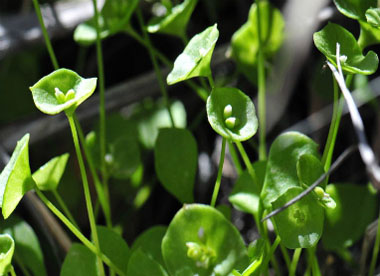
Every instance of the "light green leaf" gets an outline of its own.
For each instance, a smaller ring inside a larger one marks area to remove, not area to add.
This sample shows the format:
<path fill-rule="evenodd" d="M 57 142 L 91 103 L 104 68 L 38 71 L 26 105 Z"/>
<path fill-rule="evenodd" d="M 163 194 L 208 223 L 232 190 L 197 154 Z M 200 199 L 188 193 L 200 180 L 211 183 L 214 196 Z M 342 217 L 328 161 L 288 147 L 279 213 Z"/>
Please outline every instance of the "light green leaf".
<path fill-rule="evenodd" d="M 249 139 L 256 133 L 258 125 L 255 108 L 251 99 L 241 91 L 239 89 L 230 87 L 225 87 L 221 88 L 214 88 L 207 100 L 207 110 L 208 120 L 212 128 L 219 134 L 227 139 L 234 141 L 244 141 Z"/>
<path fill-rule="evenodd" d="M 198 1 L 199 0 L 185 0 L 180 4 L 174 7 L 170 10 L 167 13 L 164 17 L 160 17 L 154 18 L 150 21 L 147 27 L 148 32 L 153 33 L 163 33 L 177 36 L 182 37 L 186 37 L 186 29 L 188 22 L 195 7 Z"/>
<path fill-rule="evenodd" d="M 56 190 L 63 174 L 65 170 L 69 156 L 68 152 L 62 155 L 54 158 L 34 172 L 32 176 L 39 190 L 47 191 L 50 190 Z"/>
<path fill-rule="evenodd" d="M 360 35 L 358 39 L 358 43 L 361 48 L 362 49 L 363 49 L 369 46 L 379 44 L 380 42 L 380 28 L 376 28 L 374 27 L 370 24 L 366 22 L 362 21 L 360 21 Z"/>
<path fill-rule="evenodd" d="M 238 230 L 219 212 L 210 206 L 197 204 L 186 205 L 180 209 L 171 222 L 162 243 L 162 252 L 166 265 L 168 271 L 170 275 L 197 275 L 202 276 L 217 275 L 222 276 L 229 275 L 233 269 L 240 269 L 245 268 L 248 262 L 247 250 Z"/>
<path fill-rule="evenodd" d="M 17 145 L 8 164 L 6 166 L 0 175 L 0 205 L 2 208 L 2 213 L 5 219 L 7 219 L 15 209 L 25 193 L 30 190 L 34 188 L 35 184 L 34 180 L 32 178 L 29 163 L 29 155 L 28 148 L 29 138 L 29 134 L 26 134 L 21 140 L 17 142 Z"/>
<path fill-rule="evenodd" d="M 154 260 L 144 252 L 140 249 L 137 249 L 137 250 L 133 252 L 129 261 L 128 266 L 127 276 L 145 276 L 149 275 L 160 276 L 168 276 L 167 272 L 164 269 L 159 263 Z"/>
<path fill-rule="evenodd" d="M 81 244 L 74 243 L 71 247 L 68 253 L 65 258 L 60 272 L 60 276 L 84 276 L 82 275 L 91 276 L 98 276 L 96 262 L 96 255 L 88 249 L 88 248 Z"/>
<path fill-rule="evenodd" d="M 336 44 L 340 43 L 340 60 L 342 68 L 345 72 L 355 74 L 362 74 L 367 75 L 372 74 L 377 70 L 378 64 L 378 57 L 375 52 L 369 51 L 364 57 L 360 47 L 354 36 L 347 30 L 339 25 L 330 23 L 320 31 L 313 34 L 314 42 L 319 51 L 324 54 L 329 61 L 336 66 Z"/>
<path fill-rule="evenodd" d="M 320 205 L 318 203 L 313 196 L 309 194 L 286 209 L 273 217 L 282 243 L 288 248 L 292 249 L 299 248 L 309 248 L 315 246 L 321 237 L 323 229 L 324 215 L 324 208 Z M 273 209 L 277 209 L 299 194 L 304 190 L 300 187 L 291 187 L 283 194 L 272 203 Z"/>
<path fill-rule="evenodd" d="M 211 76 L 210 62 L 214 48 L 219 36 L 219 32 L 216 23 L 202 32 L 194 36 L 187 45 L 184 50 L 182 54 L 179 55 L 175 61 L 173 70 L 170 73 L 167 78 L 167 83 L 170 85 L 195 77 L 202 76 L 206 77 Z"/>
<path fill-rule="evenodd" d="M 183 203 L 190 203 L 194 201 L 193 196 L 193 191 L 194 183 L 197 167 L 198 154 L 196 141 L 192 134 L 188 130 L 182 129 L 176 129 L 161 129 L 158 136 L 154 151 L 155 157 L 155 170 L 160 181 L 165 188 L 179 200 Z"/>
<path fill-rule="evenodd" d="M 380 8 L 370 8 L 365 12 L 365 16 L 367 20 L 368 23 L 374 27 L 378 28 L 379 26 L 380 28 Z"/>
<path fill-rule="evenodd" d="M 346 16 L 353 19 L 365 21 L 366 19 L 365 14 L 368 9 L 372 7 L 372 8 L 377 7 L 377 0 L 334 0 L 334 2 L 339 11 Z"/>
<path fill-rule="evenodd" d="M 9 235 L 7 234 L 0 234 L 0 275 L 7 275 L 10 268 L 15 246 L 13 238 Z"/>
<path fill-rule="evenodd" d="M 30 87 L 36 107 L 42 112 L 50 115 L 54 115 L 64 111 L 70 114 L 84 101 L 93 94 L 96 87 L 97 78 L 84 79 L 73 71 L 66 69 L 59 69 L 44 77 L 31 87 Z"/>
<path fill-rule="evenodd" d="M 338 250 L 342 248 L 346 248 L 351 246 L 362 237 L 367 227 L 375 218 L 378 211 L 377 207 L 377 198 L 376 193 L 373 193 L 369 186 L 361 186 L 348 183 L 341 183 L 339 184 L 331 184 L 327 186 L 326 190 L 335 201 L 336 205 L 336 209 L 326 209 L 326 219 L 322 241 L 325 248 L 329 250 Z"/>

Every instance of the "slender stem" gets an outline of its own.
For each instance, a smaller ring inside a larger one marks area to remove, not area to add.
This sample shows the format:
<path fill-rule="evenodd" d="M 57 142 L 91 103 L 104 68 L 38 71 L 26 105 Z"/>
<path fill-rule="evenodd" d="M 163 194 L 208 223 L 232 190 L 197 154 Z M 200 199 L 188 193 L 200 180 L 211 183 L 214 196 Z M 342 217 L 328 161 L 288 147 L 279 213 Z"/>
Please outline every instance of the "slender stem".
<path fill-rule="evenodd" d="M 41 11 L 38 0 L 33 0 L 33 4 L 42 30 L 42 32 L 45 42 L 51 61 L 55 70 L 59 69 L 59 66 L 50 40 L 47 31 L 46 27 L 44 23 Z"/>
<path fill-rule="evenodd" d="M 214 88 L 214 82 L 211 72 L 210 75 L 208 77 L 209 84 L 211 88 L 212 91 Z"/>
<path fill-rule="evenodd" d="M 38 196 L 41 200 L 53 213 L 56 217 L 62 221 L 65 225 L 83 244 L 84 245 L 95 254 L 100 257 L 105 264 L 114 270 L 120 275 L 126 276 L 125 275 L 121 269 L 120 269 L 105 255 L 90 241 L 71 223 L 69 219 L 64 216 L 64 214 L 59 211 L 45 196 L 40 190 L 36 189 L 35 190 L 35 191 Z"/>
<path fill-rule="evenodd" d="M 11 265 L 10 269 L 9 273 L 10 271 L 11 276 L 16 276 L 16 275 L 13 265 Z"/>
<path fill-rule="evenodd" d="M 222 140 L 222 145 L 218 171 L 216 182 L 215 184 L 211 202 L 210 206 L 215 207 L 216 202 L 220 186 L 221 182 L 223 167 L 225 154 L 226 144 L 226 138 L 223 137 Z"/>
<path fill-rule="evenodd" d="M 278 236 L 277 236 L 274 242 L 270 248 L 270 249 L 264 260 L 262 264 L 262 267 L 265 268 L 267 267 L 270 260 L 271 260 L 273 255 L 279 244 L 281 240 L 282 239 Z"/>
<path fill-rule="evenodd" d="M 80 170 L 81 174 L 86 204 L 91 231 L 93 240 L 98 252 L 102 252 L 100 250 L 99 240 L 96 227 L 96 223 L 94 214 L 93 209 L 91 198 L 88 182 L 86 171 L 80 147 L 79 142 L 78 136 L 73 116 L 67 114 L 67 116 L 72 134 L 74 145 L 76 152 Z M 98 266 L 100 275 L 105 275 L 104 268 L 101 262 L 98 261 Z"/>
<path fill-rule="evenodd" d="M 252 178 L 253 178 L 255 185 L 258 185 L 258 182 L 256 174 L 251 162 L 244 148 L 241 143 L 242 142 L 235 142 L 236 145 L 240 154 L 242 157 L 248 171 Z M 261 189 L 261 187 L 257 187 L 260 189 Z"/>
<path fill-rule="evenodd" d="M 289 271 L 289 276 L 294 276 L 296 275 L 296 271 L 299 260 L 302 250 L 302 248 L 298 248 L 294 250 L 294 252 L 292 260 Z"/>
<path fill-rule="evenodd" d="M 237 174 L 240 176 L 243 170 L 238 156 L 235 148 L 232 142 L 228 141 L 229 152 L 230 152 L 233 162 L 237 171 Z"/>
<path fill-rule="evenodd" d="M 152 49 L 152 45 L 147 32 L 145 28 L 145 26 L 141 12 L 139 8 L 137 10 L 137 17 L 143 33 L 143 37 L 146 42 L 148 50 L 154 69 L 160 88 L 162 95 L 164 99 L 167 110 L 171 121 L 172 127 L 175 127 L 175 122 L 170 107 L 169 99 L 167 89 L 165 83 L 163 79 L 162 73 L 158 64 L 156 56 L 153 50 Z"/>
<path fill-rule="evenodd" d="M 280 248 L 285 261 L 286 265 L 288 269 L 289 271 L 290 269 L 291 263 L 288 251 L 286 247 L 282 244 L 280 244 Z"/>
<path fill-rule="evenodd" d="M 374 270 L 375 270 L 377 259 L 378 261 L 378 256 L 380 248 L 380 211 L 379 214 L 377 230 L 375 243 L 373 249 L 372 257 L 370 265 L 369 274 L 370 276 L 374 275 Z"/>
<path fill-rule="evenodd" d="M 70 220 L 75 226 L 76 227 L 79 229 L 79 227 L 70 211 L 60 195 L 59 194 L 57 190 L 52 190 L 52 192 L 56 199 L 58 203 L 62 209 L 64 213 Z"/>
<path fill-rule="evenodd" d="M 265 69 L 264 58 L 262 38 L 261 31 L 261 16 L 260 9 L 259 0 L 256 0 L 257 10 L 257 30 L 259 42 L 258 57 L 258 69 L 257 73 L 258 81 L 258 102 L 259 124 L 259 160 L 266 160 L 266 90 Z"/>
<path fill-rule="evenodd" d="M 110 201 L 109 195 L 108 182 L 104 183 L 103 187 L 95 168 L 93 157 L 90 153 L 86 143 L 84 135 L 82 129 L 78 120 L 75 114 L 73 116 L 75 121 L 76 127 L 79 135 L 79 139 L 83 149 L 90 171 L 92 177 L 94 182 L 99 201 L 103 211 L 105 218 L 107 227 L 112 228 L 111 212 Z"/>
<path fill-rule="evenodd" d="M 307 249 L 309 256 L 309 261 L 311 265 L 312 275 L 315 276 L 320 276 L 321 274 L 319 266 L 318 261 L 315 254 L 315 247 L 312 247 Z"/>

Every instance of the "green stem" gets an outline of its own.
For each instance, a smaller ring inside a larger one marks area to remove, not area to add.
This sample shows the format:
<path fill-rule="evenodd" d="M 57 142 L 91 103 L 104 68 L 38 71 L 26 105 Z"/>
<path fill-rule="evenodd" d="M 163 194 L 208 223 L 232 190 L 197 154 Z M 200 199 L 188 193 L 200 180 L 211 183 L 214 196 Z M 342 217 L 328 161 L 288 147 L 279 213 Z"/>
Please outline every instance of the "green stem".
<path fill-rule="evenodd" d="M 64 213 L 70 220 L 75 226 L 76 227 L 79 229 L 79 227 L 70 211 L 60 195 L 59 194 L 57 190 L 52 190 L 52 192 L 56 199 L 58 203 L 62 209 Z"/>
<path fill-rule="evenodd" d="M 55 70 L 59 69 L 59 66 L 50 40 L 47 31 L 46 27 L 44 23 L 41 11 L 38 0 L 33 0 L 33 4 L 42 30 L 42 32 L 45 42 L 51 61 Z"/>
<path fill-rule="evenodd" d="M 241 156 L 248 171 L 252 178 L 253 178 L 255 185 L 258 185 L 258 180 L 255 171 L 249 158 L 244 148 L 241 143 L 242 142 L 235 142 L 236 145 Z M 261 187 L 257 187 L 259 188 L 260 191 L 261 189 Z"/>
<path fill-rule="evenodd" d="M 216 182 L 215 184 L 211 202 L 210 206 L 215 207 L 216 202 L 218 194 L 220 187 L 222 175 L 224 161 L 225 155 L 226 142 L 226 138 L 223 137 L 222 140 L 222 145 L 218 171 Z"/>
<path fill-rule="evenodd" d="M 374 271 L 376 266 L 376 263 L 378 259 L 378 256 L 380 248 L 380 211 L 379 214 L 377 230 L 375 243 L 373 249 L 372 257 L 370 265 L 369 275 L 371 276 L 374 275 Z"/>
<path fill-rule="evenodd" d="M 13 257 L 15 260 L 17 265 L 21 270 L 21 271 L 24 276 L 32 276 L 25 266 L 23 262 L 20 259 L 17 253 L 18 252 L 15 252 Z"/>
<path fill-rule="evenodd" d="M 71 223 L 69 219 L 64 216 L 64 214 L 59 211 L 45 196 L 40 190 L 36 189 L 35 190 L 35 191 L 38 196 L 41 200 L 53 213 L 56 217 L 62 221 L 65 225 L 83 244 L 84 245 L 95 254 L 100 257 L 103 262 L 108 266 L 114 270 L 120 275 L 126 276 L 125 275 L 121 269 L 120 269 L 105 255 L 90 241 Z"/>
<path fill-rule="evenodd" d="M 9 273 L 10 271 L 11 276 L 16 276 L 16 275 L 13 265 L 11 265 L 10 269 Z"/>
<path fill-rule="evenodd" d="M 263 48 L 261 32 L 261 20 L 259 0 L 256 0 L 257 10 L 257 30 L 259 42 L 258 57 L 258 69 L 257 73 L 258 81 L 258 102 L 259 124 L 259 160 L 266 160 L 266 97 L 265 69 Z"/>
<path fill-rule="evenodd" d="M 69 122 L 70 127 L 72 134 L 74 145 L 76 152 L 80 170 L 81 174 L 86 204 L 91 231 L 93 240 L 98 252 L 102 252 L 100 250 L 99 240 L 96 227 L 96 223 L 91 199 L 87 176 L 81 151 L 77 131 L 74 119 L 72 115 L 66 114 Z M 100 275 L 105 275 L 104 268 L 101 262 L 97 261 Z"/>
<path fill-rule="evenodd" d="M 208 77 L 209 84 L 212 91 L 214 88 L 214 82 L 211 72 L 210 75 Z"/>
<path fill-rule="evenodd" d="M 285 261 L 286 265 L 288 269 L 289 270 L 290 270 L 291 264 L 291 263 L 288 251 L 286 247 L 282 244 L 280 244 L 280 248 Z"/>
<path fill-rule="evenodd" d="M 315 276 L 320 276 L 321 274 L 317 258 L 316 257 L 315 252 L 316 248 L 314 247 L 307 249 L 309 256 L 309 261 L 311 265 L 312 275 Z"/>
<path fill-rule="evenodd" d="M 296 271 L 299 260 L 302 250 L 302 248 L 298 248 L 296 249 L 295 249 L 292 260 L 289 271 L 289 276 L 294 276 L 296 275 Z"/>
<path fill-rule="evenodd" d="M 273 255 L 279 244 L 281 240 L 279 236 L 277 236 L 274 242 L 270 248 L 270 249 L 264 260 L 262 264 L 262 268 L 266 268 L 267 267 L 269 262 L 272 258 Z"/>
<path fill-rule="evenodd" d="M 237 171 L 237 174 L 240 176 L 243 170 L 238 156 L 235 148 L 232 142 L 228 141 L 229 152 L 230 152 L 233 162 Z"/>
<path fill-rule="evenodd" d="M 146 41 L 146 45 L 154 68 L 155 74 L 156 74 L 160 89 L 165 102 L 166 107 L 171 121 L 172 127 L 176 128 L 175 127 L 174 117 L 173 116 L 170 107 L 169 99 L 167 89 L 165 83 L 163 79 L 162 73 L 158 64 L 156 56 L 153 50 L 152 49 L 152 45 L 148 34 L 145 28 L 145 26 L 141 12 L 139 8 L 137 10 L 137 14 L 138 20 L 142 30 L 144 40 Z"/>

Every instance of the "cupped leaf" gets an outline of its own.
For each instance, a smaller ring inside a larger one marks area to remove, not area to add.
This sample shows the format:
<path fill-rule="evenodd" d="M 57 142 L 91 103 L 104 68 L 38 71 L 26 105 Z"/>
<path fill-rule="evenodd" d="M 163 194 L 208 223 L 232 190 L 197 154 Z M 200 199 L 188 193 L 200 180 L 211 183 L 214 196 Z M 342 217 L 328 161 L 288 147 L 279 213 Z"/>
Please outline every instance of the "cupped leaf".
<path fill-rule="evenodd" d="M 63 174 L 65 170 L 69 155 L 70 154 L 66 153 L 60 156 L 59 156 L 52 159 L 47 163 L 39 168 L 36 172 L 34 172 L 32 176 L 39 190 L 48 191 L 56 190 Z"/>
<path fill-rule="evenodd" d="M 213 129 L 222 136 L 233 141 L 244 141 L 249 139 L 256 133 L 258 125 L 254 104 L 250 98 L 237 88 L 227 87 L 221 88 L 214 88 L 207 100 L 207 110 L 208 120 Z"/>
<path fill-rule="evenodd" d="M 164 269 L 160 264 L 153 259 L 140 249 L 137 249 L 137 250 L 133 252 L 129 261 L 128 266 L 127 276 L 145 276 L 149 275 L 162 276 L 168 276 L 167 272 Z"/>
<path fill-rule="evenodd" d="M 0 234 L 0 275 L 7 275 L 10 269 L 15 246 L 13 238 L 10 235 L 6 234 Z"/>
<path fill-rule="evenodd" d="M 365 21 L 366 19 L 365 14 L 368 9 L 372 7 L 372 8 L 377 7 L 377 0 L 334 0 L 334 2 L 339 11 L 346 16 L 351 18 L 353 19 Z"/>
<path fill-rule="evenodd" d="M 291 249 L 300 248 L 309 248 L 315 246 L 321 237 L 323 229 L 324 217 L 324 208 L 320 205 L 318 203 L 313 196 L 309 194 L 286 209 L 275 216 L 274 219 L 281 241 L 286 247 Z M 272 204 L 274 209 L 277 209 L 299 194 L 304 190 L 300 187 L 291 187 L 282 195 L 275 200 Z"/>
<path fill-rule="evenodd" d="M 338 42 L 340 45 L 340 62 L 343 70 L 348 73 L 369 75 L 375 72 L 378 66 L 378 57 L 374 51 L 370 51 L 364 56 L 358 43 L 353 35 L 347 30 L 339 25 L 333 23 L 329 23 L 320 31 L 313 34 L 314 42 L 319 51 L 323 53 L 332 64 L 336 65 L 336 46 Z"/>
<path fill-rule="evenodd" d="M 265 208 L 271 208 L 271 203 L 286 192 L 289 189 L 293 187 L 301 187 L 300 184 L 297 173 L 297 164 L 298 160 L 302 155 L 307 154 L 318 156 L 317 145 L 312 139 L 298 132 L 286 132 L 277 137 L 270 148 L 264 184 L 261 194 Z"/>
<path fill-rule="evenodd" d="M 188 130 L 182 129 L 176 129 L 161 129 L 158 136 L 154 151 L 155 155 L 155 167 L 157 175 L 163 186 L 179 200 L 183 203 L 190 203 L 194 201 L 193 196 L 193 189 L 197 166 L 197 161 L 198 157 L 196 140 Z"/>
<path fill-rule="evenodd" d="M 365 12 L 365 16 L 368 23 L 372 26 L 377 28 L 380 27 L 380 8 L 370 8 Z"/>
<path fill-rule="evenodd" d="M 368 225 L 375 219 L 377 211 L 377 201 L 376 193 L 374 193 L 369 185 L 365 186 L 361 186 L 348 183 L 341 183 L 337 184 L 331 184 L 327 186 L 326 190 L 335 201 L 336 203 L 336 209 L 326 209 L 326 218 L 322 240 L 324 247 L 329 250 L 337 250 L 349 247 L 352 245 L 362 237 Z"/>
<path fill-rule="evenodd" d="M 248 262 L 247 250 L 238 230 L 219 212 L 215 209 L 209 206 L 198 204 L 193 204 L 189 205 L 185 205 L 175 216 L 171 222 L 162 243 L 162 252 L 167 269 L 170 275 L 197 275 L 201 276 L 218 275 L 222 276 L 229 275 L 232 270 L 245 268 Z"/>
<path fill-rule="evenodd" d="M 100 38 L 104 39 L 112 35 L 122 31 L 125 31 L 129 26 L 130 19 L 139 1 L 140 0 L 106 0 L 104 5 L 99 15 Z M 86 46 L 95 43 L 97 37 L 95 16 L 89 20 L 83 23 L 78 25 L 74 32 L 74 40 L 78 43 Z"/>
<path fill-rule="evenodd" d="M 209 27 L 201 33 L 197 34 L 191 39 L 185 48 L 182 54 L 179 55 L 175 61 L 173 70 L 170 73 L 167 78 L 167 83 L 170 85 L 195 77 L 202 76 L 207 77 L 211 76 L 210 62 L 214 48 L 219 36 L 219 32 L 216 24 Z"/>
<path fill-rule="evenodd" d="M 198 1 L 199 0 L 186 0 L 169 10 L 165 16 L 161 17 L 153 18 L 149 23 L 147 27 L 148 32 L 153 33 L 163 33 L 177 36 L 182 37 L 186 37 L 186 29 L 188 22 L 195 7 Z"/>
<path fill-rule="evenodd" d="M 25 193 L 35 187 L 35 183 L 33 179 L 32 179 L 29 162 L 29 153 L 28 148 L 29 138 L 29 134 L 26 134 L 21 140 L 17 142 L 17 145 L 8 164 L 6 166 L 0 175 L 0 205 L 2 208 L 2 213 L 4 218 L 7 219 L 15 209 Z"/>
<path fill-rule="evenodd" d="M 91 276 L 98 276 L 97 270 L 96 259 L 96 255 L 86 247 L 81 244 L 74 243 L 67 254 L 64 261 L 60 272 L 60 276 L 84 276 L 82 275 Z"/>
<path fill-rule="evenodd" d="M 36 234 L 29 224 L 14 215 L 7 220 L 3 221 L 0 225 L 1 233 L 6 233 L 10 235 L 14 238 L 15 246 L 15 253 L 22 261 L 24 265 L 27 269 L 31 271 L 34 276 L 43 276 L 47 275 L 45 268 L 44 259 L 42 251 Z"/>
<path fill-rule="evenodd" d="M 59 69 L 44 77 L 31 87 L 30 87 L 36 107 L 42 112 L 50 115 L 54 115 L 63 111 L 71 113 L 84 101 L 93 94 L 96 87 L 97 78 L 84 79 L 73 71 L 66 69 Z"/>
<path fill-rule="evenodd" d="M 257 61 L 259 46 L 259 42 L 257 14 L 257 6 L 254 2 L 251 7 L 249 13 L 249 17 L 246 23 L 234 33 L 231 42 L 232 56 L 236 61 L 238 65 L 238 69 L 243 72 L 248 79 L 256 83 Z M 262 48 L 265 59 L 271 58 L 279 49 L 282 44 L 284 37 L 284 28 L 285 24 L 280 11 L 268 2 L 259 2 L 261 23 Z"/>

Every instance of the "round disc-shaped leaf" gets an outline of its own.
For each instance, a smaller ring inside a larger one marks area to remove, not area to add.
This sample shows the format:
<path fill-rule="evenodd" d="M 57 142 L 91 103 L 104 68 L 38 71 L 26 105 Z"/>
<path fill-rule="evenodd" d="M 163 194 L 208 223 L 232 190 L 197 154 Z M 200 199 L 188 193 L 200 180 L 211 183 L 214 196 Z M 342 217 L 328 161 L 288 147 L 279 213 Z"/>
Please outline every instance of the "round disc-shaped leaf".
<path fill-rule="evenodd" d="M 184 2 L 174 7 L 163 17 L 153 18 L 149 23 L 147 27 L 148 32 L 153 33 L 162 33 L 179 36 L 180 37 L 184 37 L 186 30 L 187 25 L 193 11 L 198 1 L 199 0 L 185 0 Z"/>
<path fill-rule="evenodd" d="M 233 141 L 244 141 L 249 139 L 257 132 L 258 124 L 254 105 L 251 99 L 241 91 L 239 89 L 230 87 L 224 87 L 222 88 L 214 88 L 207 100 L 207 110 L 208 120 L 213 129 L 222 136 Z M 231 116 L 226 116 L 225 111 L 226 107 L 230 105 L 232 108 Z M 227 123 L 228 117 L 236 119 L 233 128 Z"/>
<path fill-rule="evenodd" d="M 236 228 L 217 210 L 209 206 L 198 204 L 192 204 L 190 205 L 185 205 L 175 216 L 171 222 L 162 243 L 162 252 L 167 269 L 170 275 L 197 275 L 202 276 L 217 275 L 221 276 L 228 275 L 234 269 L 240 269 L 244 268 L 248 261 L 247 250 L 240 234 Z"/>
<path fill-rule="evenodd" d="M 311 194 L 309 194 L 286 209 L 275 216 L 274 219 L 282 243 L 288 248 L 294 249 L 297 248 L 309 248 L 315 246 L 321 237 L 323 229 L 324 215 L 324 209 Z M 273 209 L 276 209 L 286 204 L 290 200 L 299 194 L 304 190 L 300 187 L 292 187 L 279 197 L 272 203 Z"/>
<path fill-rule="evenodd" d="M 334 0 L 334 2 L 339 11 L 346 16 L 351 18 L 353 19 L 365 21 L 366 20 L 365 15 L 366 11 L 370 8 L 374 8 L 377 7 L 377 0 Z"/>
<path fill-rule="evenodd" d="M 347 73 L 368 75 L 373 73 L 377 70 L 378 64 L 378 57 L 375 52 L 369 51 L 366 56 L 363 56 L 362 52 L 354 36 L 347 30 L 339 25 L 333 23 L 329 23 L 320 31 L 313 34 L 314 42 L 319 51 L 323 53 L 332 64 L 336 65 L 336 46 L 338 42 L 340 45 L 340 62 L 343 70 L 347 72 Z"/>
<path fill-rule="evenodd" d="M 34 180 L 32 179 L 29 162 L 29 153 L 28 148 L 29 138 L 29 134 L 27 134 L 19 141 L 18 141 L 17 145 L 8 164 L 6 166 L 0 175 L 0 205 L 2 208 L 2 213 L 5 219 L 9 217 L 16 207 L 26 192 L 34 188 L 35 184 Z"/>
<path fill-rule="evenodd" d="M 10 235 L 6 234 L 0 234 L 0 275 L 7 275 L 10 268 L 13 255 L 15 246 L 14 245 L 14 241 L 12 237 Z"/>
<path fill-rule="evenodd" d="M 86 247 L 81 244 L 74 243 L 67 254 L 64 261 L 60 272 L 60 276 L 84 276 L 82 275 L 91 276 L 98 276 L 96 261 L 96 255 Z"/>
<path fill-rule="evenodd" d="M 66 69 L 59 69 L 44 77 L 31 87 L 29 88 L 32 92 L 34 102 L 37 108 L 42 112 L 51 115 L 59 114 L 61 111 L 72 112 L 84 101 L 91 96 L 95 89 L 97 80 L 96 78 L 85 79 L 81 77 L 73 71 Z M 57 88 L 63 95 L 63 99 L 61 100 L 56 96 L 57 92 Z M 70 92 L 72 97 L 67 97 Z"/>
<path fill-rule="evenodd" d="M 154 150 L 155 158 L 155 167 L 157 175 L 159 179 L 165 188 L 179 200 L 183 203 L 189 203 L 193 202 L 193 189 L 197 166 L 197 159 L 198 157 L 196 141 L 190 131 L 183 129 L 176 129 L 161 129 L 158 136 Z"/>
<path fill-rule="evenodd" d="M 195 77 L 200 76 L 206 77 L 211 76 L 211 72 L 210 65 L 211 58 L 214 48 L 219 36 L 219 32 L 216 24 L 209 27 L 201 33 L 194 36 L 189 42 L 185 48 L 182 54 L 179 55 L 175 61 L 173 70 L 170 73 L 167 78 L 167 82 L 169 85 Z"/>

